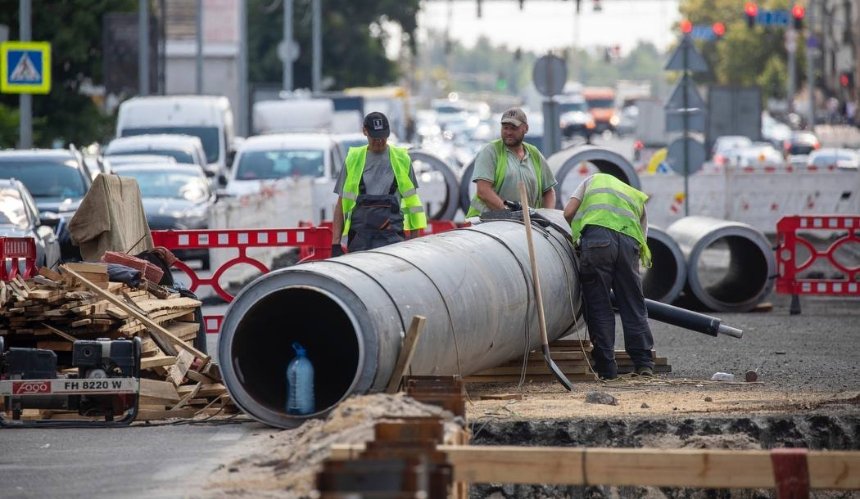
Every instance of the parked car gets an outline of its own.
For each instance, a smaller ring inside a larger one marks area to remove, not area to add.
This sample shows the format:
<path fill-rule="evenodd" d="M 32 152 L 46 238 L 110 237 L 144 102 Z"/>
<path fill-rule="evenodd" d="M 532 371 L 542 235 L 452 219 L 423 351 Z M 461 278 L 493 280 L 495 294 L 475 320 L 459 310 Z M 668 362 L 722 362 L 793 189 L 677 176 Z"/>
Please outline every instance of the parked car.
<path fill-rule="evenodd" d="M 214 178 L 219 174 L 218 168 L 210 168 L 206 161 L 206 155 L 202 143 L 198 137 L 187 135 L 153 134 L 155 135 L 140 135 L 113 139 L 105 149 L 105 155 L 111 158 L 122 155 L 141 155 L 139 154 L 170 156 L 174 158 L 177 163 L 198 165 L 205 170 L 207 176 Z M 216 179 L 224 185 L 225 178 Z"/>
<path fill-rule="evenodd" d="M 857 171 L 860 166 L 860 153 L 854 150 L 845 148 L 823 148 L 812 152 L 808 157 L 807 162 L 807 166 L 813 166 L 819 168 L 827 168 L 833 166 L 839 169 L 852 170 Z"/>
<path fill-rule="evenodd" d="M 216 195 L 211 189 L 205 173 L 199 165 L 180 164 L 164 162 L 160 164 L 156 163 L 118 166 L 113 172 L 122 177 L 133 177 L 138 183 L 148 223 L 151 230 L 168 230 L 207 229 L 209 225 L 210 210 L 216 201 Z M 182 260 L 200 260 L 204 269 L 208 269 L 210 261 L 208 249 L 194 249 L 192 250 L 174 250 L 175 255 Z"/>
<path fill-rule="evenodd" d="M 9 237 L 31 237 L 35 240 L 36 254 L 35 266 L 43 267 L 56 268 L 61 256 L 60 244 L 53 227 L 43 224 L 34 200 L 24 184 L 16 179 L 0 179 L 0 236 Z M 19 260 L 19 270 L 23 271 L 24 262 Z M 7 270 L 11 262 L 7 262 Z"/>
<path fill-rule="evenodd" d="M 199 138 L 202 144 L 205 160 L 204 167 L 215 179 L 227 174 L 227 169 L 232 162 L 232 158 L 237 146 L 232 109 L 228 98 L 224 96 L 180 95 L 168 96 L 141 96 L 126 100 L 119 106 L 116 130 L 117 137 L 124 137 L 154 134 L 186 134 Z"/>
<path fill-rule="evenodd" d="M 335 179 L 343 163 L 343 158 L 340 148 L 329 134 L 274 134 L 249 137 L 242 145 L 237 153 L 225 192 L 229 195 L 237 196 L 256 193 L 260 191 L 264 182 L 291 177 L 307 177 L 325 179 Z"/>
<path fill-rule="evenodd" d="M 590 143 L 591 138 L 595 131 L 595 121 L 589 112 L 588 107 L 584 99 L 579 96 L 565 96 L 559 98 L 559 116 L 560 126 L 562 133 L 567 139 L 577 135 L 585 138 Z"/>
<path fill-rule="evenodd" d="M 784 165 L 785 160 L 780 152 L 768 142 L 755 142 L 751 145 L 737 150 L 732 154 L 736 157 L 730 162 L 739 168 L 753 168 L 757 169 L 772 168 L 776 168 Z"/>
<path fill-rule="evenodd" d="M 810 154 L 821 147 L 819 140 L 814 133 L 806 131 L 796 131 L 791 134 L 791 136 L 783 142 L 783 148 L 786 156 L 797 155 Z"/>
<path fill-rule="evenodd" d="M 73 150 L 57 149 L 33 149 L 29 150 L 12 150 L 0 151 L 0 178 L 20 180 L 27 188 L 34 199 L 43 223 L 53 225 L 61 245 L 62 260 L 80 260 L 80 253 L 78 247 L 72 244 L 67 222 L 74 214 L 92 183 L 92 176 L 79 153 Z"/>
<path fill-rule="evenodd" d="M 723 166 L 730 162 L 730 157 L 735 151 L 752 145 L 752 140 L 745 136 L 732 135 L 728 136 L 721 136 L 716 138 L 711 150 L 711 157 L 714 163 L 719 166 Z"/>

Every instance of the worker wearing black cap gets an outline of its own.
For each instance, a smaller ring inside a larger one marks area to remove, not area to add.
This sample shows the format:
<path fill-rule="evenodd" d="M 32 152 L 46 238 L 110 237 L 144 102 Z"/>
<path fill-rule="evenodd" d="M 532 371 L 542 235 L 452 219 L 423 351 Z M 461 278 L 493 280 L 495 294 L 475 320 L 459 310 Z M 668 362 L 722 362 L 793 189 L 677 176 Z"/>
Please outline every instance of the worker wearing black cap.
<path fill-rule="evenodd" d="M 389 145 L 390 126 L 386 116 L 379 112 L 371 112 L 364 118 L 363 131 L 369 143 L 365 146 L 350 148 L 334 190 L 339 197 L 334 209 L 332 254 L 336 257 L 344 253 L 341 242 L 343 236 L 347 237 L 349 252 L 371 249 L 404 240 L 406 230 L 414 231 L 426 227 L 426 217 L 423 205 L 417 193 L 417 183 L 408 153 L 405 149 Z"/>

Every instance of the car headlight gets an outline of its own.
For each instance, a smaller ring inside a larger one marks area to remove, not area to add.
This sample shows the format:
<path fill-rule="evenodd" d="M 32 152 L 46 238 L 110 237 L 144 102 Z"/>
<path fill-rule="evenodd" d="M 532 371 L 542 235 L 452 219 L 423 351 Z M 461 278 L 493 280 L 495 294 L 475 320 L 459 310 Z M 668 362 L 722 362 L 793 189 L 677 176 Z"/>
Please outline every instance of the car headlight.
<path fill-rule="evenodd" d="M 613 114 L 610 118 L 609 121 L 610 124 L 614 126 L 617 126 L 620 121 L 618 116 Z"/>

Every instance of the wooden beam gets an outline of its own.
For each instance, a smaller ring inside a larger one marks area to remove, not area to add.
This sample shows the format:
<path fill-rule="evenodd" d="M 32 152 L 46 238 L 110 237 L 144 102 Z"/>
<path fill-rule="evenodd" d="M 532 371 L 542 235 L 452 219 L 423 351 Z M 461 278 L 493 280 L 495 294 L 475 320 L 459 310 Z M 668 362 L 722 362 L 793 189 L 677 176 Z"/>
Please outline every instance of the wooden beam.
<path fill-rule="evenodd" d="M 68 341 L 73 342 L 78 339 L 73 336 L 68 334 L 46 323 L 42 322 L 40 324 L 50 330 L 57 335 L 67 340 Z"/>
<path fill-rule="evenodd" d="M 386 389 L 386 393 L 396 393 L 399 389 L 404 372 L 408 369 L 420 336 L 425 324 L 426 320 L 425 316 L 414 315 L 405 337 L 395 367 Z"/>
<path fill-rule="evenodd" d="M 776 488 L 770 452 L 765 450 L 633 449 L 610 448 L 485 446 L 455 446 L 441 445 L 436 448 L 446 453 L 454 469 L 454 480 L 475 483 L 542 484 L 725 488 Z M 860 490 L 860 451 L 809 451 L 807 457 L 811 489 Z M 332 445 L 330 459 L 355 459 L 365 448 L 364 444 Z"/>
<path fill-rule="evenodd" d="M 76 272 L 63 265 L 61 268 L 76 278 L 90 290 L 103 298 L 108 300 L 115 306 L 125 311 L 140 321 L 151 331 L 158 333 L 181 349 L 189 352 L 201 360 L 204 364 L 209 362 L 210 357 L 204 353 L 200 351 L 176 337 L 163 327 L 149 319 L 145 314 L 139 312 L 109 292 L 101 288 L 97 285 L 89 281 Z"/>

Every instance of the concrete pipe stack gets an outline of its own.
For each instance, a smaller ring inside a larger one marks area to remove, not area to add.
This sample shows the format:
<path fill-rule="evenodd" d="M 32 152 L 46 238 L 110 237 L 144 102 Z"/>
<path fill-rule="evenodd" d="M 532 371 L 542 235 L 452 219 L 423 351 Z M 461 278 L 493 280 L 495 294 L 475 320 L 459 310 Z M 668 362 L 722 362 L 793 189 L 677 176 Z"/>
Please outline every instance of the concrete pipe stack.
<path fill-rule="evenodd" d="M 459 180 L 447 163 L 437 156 L 427 151 L 419 149 L 410 149 L 408 152 L 415 168 L 419 186 L 422 186 L 422 175 L 438 172 L 444 181 L 444 196 L 438 204 L 431 202 L 427 213 L 428 219 L 441 220 L 454 220 L 459 204 Z M 436 200 L 434 195 L 433 199 L 424 199 L 425 202 Z M 424 186 L 426 191 L 426 182 Z"/>

